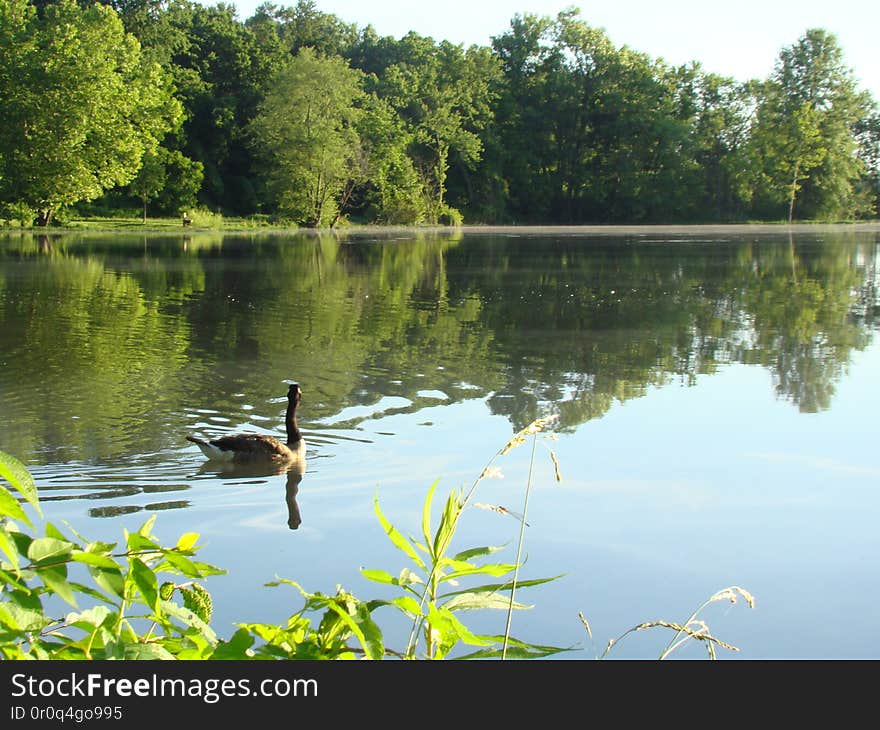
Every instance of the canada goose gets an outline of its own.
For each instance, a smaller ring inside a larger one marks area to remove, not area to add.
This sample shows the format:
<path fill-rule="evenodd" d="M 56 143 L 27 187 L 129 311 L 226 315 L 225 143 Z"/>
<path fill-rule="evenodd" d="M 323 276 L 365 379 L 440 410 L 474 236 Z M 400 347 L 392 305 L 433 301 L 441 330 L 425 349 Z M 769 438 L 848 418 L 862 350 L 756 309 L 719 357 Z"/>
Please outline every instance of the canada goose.
<path fill-rule="evenodd" d="M 306 452 L 306 444 L 297 425 L 296 414 L 297 407 L 301 399 L 302 392 L 298 383 L 292 383 L 288 391 L 288 403 L 285 422 L 287 433 L 286 444 L 276 437 L 260 434 L 232 434 L 208 440 L 194 436 L 187 436 L 186 439 L 196 444 L 209 459 L 220 461 L 247 462 L 266 460 L 289 462 L 303 460 Z"/>

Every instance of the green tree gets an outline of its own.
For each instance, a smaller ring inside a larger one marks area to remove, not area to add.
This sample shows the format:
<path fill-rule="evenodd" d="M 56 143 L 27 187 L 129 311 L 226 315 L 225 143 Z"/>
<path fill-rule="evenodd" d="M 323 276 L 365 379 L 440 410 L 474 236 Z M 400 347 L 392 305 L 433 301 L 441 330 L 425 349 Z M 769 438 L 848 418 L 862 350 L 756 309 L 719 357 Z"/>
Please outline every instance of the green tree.
<path fill-rule="evenodd" d="M 308 47 L 301 49 L 292 62 L 275 79 L 250 127 L 259 153 L 263 157 L 268 185 L 281 210 L 293 216 L 300 222 L 310 226 L 334 225 L 356 183 L 364 177 L 363 152 L 356 125 L 361 113 L 358 103 L 364 98 L 361 72 L 352 69 L 340 57 L 323 57 Z"/>
<path fill-rule="evenodd" d="M 498 72 L 498 64 L 488 49 L 473 46 L 468 49 L 444 41 L 437 46 L 432 39 L 411 32 L 402 39 L 394 50 L 395 62 L 382 70 L 376 85 L 378 95 L 389 102 L 405 122 L 412 135 L 411 155 L 421 174 L 430 219 L 434 222 L 458 218 L 457 212 L 449 208 L 446 199 L 447 175 L 452 159 L 465 168 L 472 168 L 481 158 L 483 146 L 480 134 L 493 119 L 493 78 Z"/>
<path fill-rule="evenodd" d="M 150 152 L 144 155 L 141 168 L 136 176 L 129 186 L 130 191 L 142 202 L 142 222 L 147 223 L 147 206 L 149 201 L 156 197 L 166 184 L 165 166 L 157 153 Z"/>
<path fill-rule="evenodd" d="M 752 84 L 739 82 L 700 70 L 695 79 L 692 91 L 695 107 L 691 130 L 691 149 L 697 168 L 698 186 L 691 192 L 693 203 L 692 218 L 699 219 L 729 220 L 743 217 L 748 203 L 747 161 L 746 152 L 749 135 L 750 113 L 754 99 Z"/>
<path fill-rule="evenodd" d="M 176 215 L 182 211 L 196 206 L 198 193 L 203 179 L 203 167 L 201 163 L 190 159 L 178 150 L 163 147 L 144 156 L 142 166 L 137 175 L 128 187 L 128 191 L 140 200 L 142 205 L 143 223 L 147 221 L 148 204 L 152 201 L 157 209 L 164 213 Z"/>
<path fill-rule="evenodd" d="M 690 204 L 687 192 L 696 185 L 688 179 L 695 166 L 692 154 L 686 154 L 694 110 L 692 100 L 682 98 L 688 75 L 625 47 L 618 50 L 602 30 L 588 26 L 572 8 L 551 19 L 527 15 L 514 17 L 509 31 L 493 40 L 493 45 L 502 62 L 506 81 L 497 117 L 499 135 L 493 150 L 507 185 L 513 219 L 556 222 L 617 221 L 629 222 L 681 216 Z"/>
<path fill-rule="evenodd" d="M 0 5 L 0 148 L 3 157 L 0 173 L 0 201 L 28 206 L 37 212 L 37 223 L 48 226 L 56 210 L 76 202 L 95 199 L 107 189 L 130 182 L 140 167 L 143 154 L 155 150 L 164 134 L 176 124 L 182 112 L 172 93 L 170 81 L 157 64 L 143 63 L 138 41 L 126 33 L 114 10 L 99 4 L 82 9 L 72 0 L 62 0 L 47 6 L 41 14 L 25 0 L 11 0 Z"/>
<path fill-rule="evenodd" d="M 163 186 L 156 196 L 154 204 L 158 211 L 170 215 L 178 215 L 182 211 L 196 207 L 204 175 L 204 166 L 200 161 L 191 159 L 178 150 L 174 149 L 166 149 L 162 147 L 160 151 L 161 160 L 164 166 L 165 174 L 165 181 Z"/>
<path fill-rule="evenodd" d="M 246 130 L 263 95 L 266 84 L 289 57 L 271 29 L 259 25 L 252 27 L 240 21 L 232 4 L 222 3 L 206 6 L 186 0 L 171 0 L 155 12 L 155 20 L 137 21 L 140 16 L 122 15 L 132 23 L 150 58 L 155 58 L 172 77 L 185 113 L 182 133 L 172 146 L 188 158 L 202 164 L 203 182 L 199 195 L 200 202 L 208 207 L 240 214 L 251 213 L 258 209 L 260 202 L 252 152 L 247 142 Z"/>
<path fill-rule="evenodd" d="M 385 101 L 370 94 L 366 100 L 363 115 L 357 126 L 366 153 L 367 173 L 360 195 L 364 214 L 372 221 L 393 224 L 416 224 L 424 222 L 429 215 L 422 182 L 408 151 L 413 142 L 413 136 L 395 110 Z"/>
<path fill-rule="evenodd" d="M 794 217 L 797 202 L 802 218 L 845 218 L 864 213 L 870 202 L 860 193 L 859 183 L 866 170 L 858 154 L 856 131 L 860 122 L 869 115 L 873 104 L 869 94 L 859 91 L 852 72 L 844 63 L 843 53 L 834 35 L 820 29 L 810 29 L 795 44 L 782 50 L 771 78 L 764 86 L 752 132 L 752 153 L 758 173 L 755 184 L 759 209 L 766 214 L 784 210 L 790 222 Z"/>
<path fill-rule="evenodd" d="M 856 136 L 859 143 L 859 158 L 864 166 L 865 173 L 860 186 L 868 202 L 868 215 L 876 215 L 880 209 L 880 110 L 875 102 L 870 113 L 857 124 L 856 131 Z"/>
<path fill-rule="evenodd" d="M 262 3 L 247 22 L 248 26 L 264 25 L 268 22 L 274 23 L 277 35 L 288 53 L 295 56 L 303 47 L 310 47 L 324 55 L 342 55 L 355 41 L 357 34 L 356 25 L 339 20 L 338 16 L 320 11 L 313 0 L 297 0 L 295 5 L 287 7 L 268 2 Z"/>

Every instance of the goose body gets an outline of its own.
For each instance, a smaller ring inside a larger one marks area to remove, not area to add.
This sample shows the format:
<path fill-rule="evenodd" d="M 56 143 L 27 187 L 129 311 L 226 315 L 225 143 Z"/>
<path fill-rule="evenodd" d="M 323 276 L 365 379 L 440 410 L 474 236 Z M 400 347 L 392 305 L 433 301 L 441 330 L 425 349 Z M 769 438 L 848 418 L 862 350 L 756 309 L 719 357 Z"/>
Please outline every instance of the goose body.
<path fill-rule="evenodd" d="M 288 404 L 285 422 L 287 433 L 286 443 L 275 437 L 267 435 L 248 433 L 226 435 L 213 439 L 206 439 L 195 436 L 186 436 L 187 440 L 195 443 L 206 457 L 214 461 L 229 462 L 248 462 L 264 460 L 286 462 L 299 461 L 305 458 L 306 445 L 297 424 L 296 412 L 302 393 L 300 386 L 295 383 L 290 385 L 288 392 Z"/>

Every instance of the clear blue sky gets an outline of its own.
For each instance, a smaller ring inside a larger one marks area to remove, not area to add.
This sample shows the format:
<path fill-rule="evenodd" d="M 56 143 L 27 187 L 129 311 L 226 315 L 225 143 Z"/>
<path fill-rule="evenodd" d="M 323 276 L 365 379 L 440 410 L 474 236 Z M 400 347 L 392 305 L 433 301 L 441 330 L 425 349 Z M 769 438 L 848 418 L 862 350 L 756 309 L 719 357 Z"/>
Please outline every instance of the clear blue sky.
<path fill-rule="evenodd" d="M 317 0 L 317 8 L 363 27 L 371 23 L 379 34 L 399 37 L 410 31 L 456 43 L 488 45 L 491 37 L 507 30 L 511 18 L 519 12 L 553 16 L 570 5 L 581 9 L 581 17 L 591 25 L 605 29 L 615 46 L 625 45 L 676 64 L 699 60 L 707 70 L 743 80 L 769 76 L 781 47 L 794 43 L 807 28 L 821 27 L 836 35 L 860 84 L 880 100 L 880 0 L 663 0 L 590 0 L 579 2 L 560 0 L 444 0 L 440 2 L 421 2 L 410 0 Z M 263 0 L 232 0 L 241 19 L 248 18 Z M 272 0 L 279 6 L 293 6 L 297 0 Z M 213 4 L 212 0 L 199 0 L 205 4 Z"/>

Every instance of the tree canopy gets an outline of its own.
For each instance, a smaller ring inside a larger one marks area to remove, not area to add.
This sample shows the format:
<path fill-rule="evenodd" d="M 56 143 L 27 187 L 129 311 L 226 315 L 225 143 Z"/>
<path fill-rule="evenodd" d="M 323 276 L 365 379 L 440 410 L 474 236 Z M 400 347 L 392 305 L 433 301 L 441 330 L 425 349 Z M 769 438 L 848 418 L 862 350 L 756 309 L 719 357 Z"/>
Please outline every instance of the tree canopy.
<path fill-rule="evenodd" d="M 181 119 L 182 107 L 173 95 L 169 77 L 158 64 L 143 61 L 138 40 L 126 32 L 117 12 L 100 4 L 82 8 L 71 0 L 48 4 L 41 13 L 27 0 L 8 0 L 0 8 L 0 199 L 36 211 L 41 222 L 48 225 L 54 212 L 66 205 L 96 198 L 112 187 L 128 184 L 138 172 L 144 153 L 154 152 L 163 136 Z"/>
<path fill-rule="evenodd" d="M 361 177 L 363 153 L 356 126 L 360 111 L 357 103 L 364 95 L 359 72 L 352 69 L 340 57 L 321 57 L 311 47 L 303 47 L 292 61 L 276 77 L 252 125 L 255 141 L 263 158 L 269 187 L 281 210 L 292 215 L 298 222 L 312 226 L 333 224 L 346 201 L 346 194 Z"/>
<path fill-rule="evenodd" d="M 857 130 L 877 109 L 869 95 L 858 90 L 852 71 L 844 64 L 843 53 L 834 36 L 821 29 L 808 30 L 794 45 L 782 49 L 775 69 L 769 81 L 760 88 L 756 118 L 752 133 L 752 144 L 759 174 L 755 191 L 761 204 L 770 207 L 786 204 L 789 221 L 794 217 L 796 201 L 805 208 L 806 217 L 820 218 L 850 217 L 871 211 L 872 205 L 860 183 L 866 172 L 866 161 L 859 156 Z"/>

